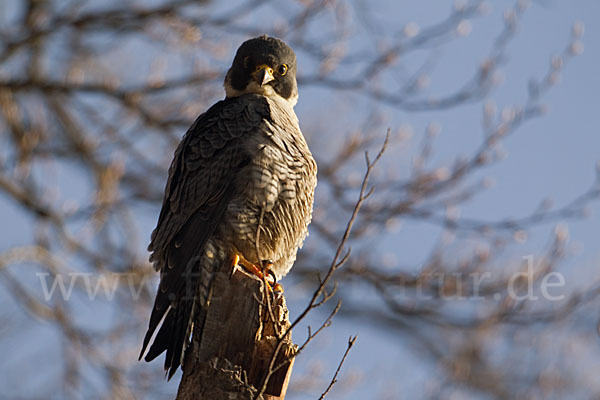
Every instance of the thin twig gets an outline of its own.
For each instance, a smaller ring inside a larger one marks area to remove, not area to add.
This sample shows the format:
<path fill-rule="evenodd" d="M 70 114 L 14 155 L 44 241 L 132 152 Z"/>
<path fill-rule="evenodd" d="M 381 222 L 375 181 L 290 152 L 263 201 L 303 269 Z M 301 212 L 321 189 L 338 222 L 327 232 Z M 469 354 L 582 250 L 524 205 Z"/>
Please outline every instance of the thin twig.
<path fill-rule="evenodd" d="M 354 336 L 349 338 L 347 347 L 342 358 L 339 363 L 334 375 L 327 388 L 326 389 L 319 398 L 319 400 L 321 400 L 325 398 L 325 397 L 329 392 L 337 381 L 337 377 L 340 371 L 340 370 L 346 359 L 346 358 L 354 344 L 358 336 Z"/>
<path fill-rule="evenodd" d="M 362 205 L 373 192 L 373 188 L 368 189 L 369 179 L 375 166 L 379 162 L 385 151 L 389 142 L 390 132 L 388 128 L 385 139 L 375 159 L 372 162 L 367 151 L 365 152 L 366 170 L 361 186 L 358 198 L 353 211 L 347 223 L 346 228 L 338 246 L 327 273 L 313 293 L 310 301 L 304 309 L 280 338 L 271 358 L 268 369 L 265 373 L 260 390 L 256 395 L 255 399 L 259 398 L 266 390 L 269 379 L 275 371 L 285 364 L 288 360 L 275 367 L 275 362 L 283 344 L 283 340 L 308 314 L 313 309 L 319 307 L 332 297 L 333 291 L 328 293 L 326 287 L 336 270 L 340 268 L 349 257 L 350 248 L 346 254 L 342 255 L 350 236 L 352 229 L 357 218 Z M 317 332 L 327 326 L 339 308 L 342 303 L 338 302 L 338 306 Z M 312 340 L 316 335 L 316 333 L 309 337 L 302 348 Z M 322 296 L 321 300 L 317 300 Z"/>

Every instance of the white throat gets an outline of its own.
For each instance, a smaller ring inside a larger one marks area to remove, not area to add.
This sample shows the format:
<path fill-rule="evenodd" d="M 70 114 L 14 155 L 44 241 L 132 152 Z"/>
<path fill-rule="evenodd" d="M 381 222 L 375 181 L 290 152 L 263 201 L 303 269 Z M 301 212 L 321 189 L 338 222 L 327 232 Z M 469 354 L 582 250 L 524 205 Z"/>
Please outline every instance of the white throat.
<path fill-rule="evenodd" d="M 271 85 L 260 86 L 257 82 L 251 81 L 244 90 L 237 90 L 232 87 L 227 79 L 224 84 L 225 91 L 228 98 L 233 97 L 238 97 L 242 95 L 249 94 L 258 94 L 285 104 L 292 108 L 295 106 L 298 100 L 298 96 L 297 92 L 292 96 L 288 99 L 286 99 L 281 96 L 275 91 Z"/>

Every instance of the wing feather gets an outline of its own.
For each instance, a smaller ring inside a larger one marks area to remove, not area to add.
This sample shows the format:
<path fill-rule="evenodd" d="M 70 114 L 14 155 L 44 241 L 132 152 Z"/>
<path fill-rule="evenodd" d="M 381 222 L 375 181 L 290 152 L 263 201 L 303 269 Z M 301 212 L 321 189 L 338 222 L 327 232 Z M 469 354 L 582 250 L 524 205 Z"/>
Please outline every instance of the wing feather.
<path fill-rule="evenodd" d="M 152 253 L 150 259 L 161 273 L 161 279 L 140 357 L 142 357 L 155 331 L 163 318 L 162 325 L 145 359 L 150 361 L 166 350 L 165 368 L 170 378 L 179 366 L 188 341 L 190 317 L 197 301 L 201 303 L 207 299 L 198 299 L 195 291 L 198 285 L 209 286 L 204 281 L 208 275 L 194 258 L 202 255 L 207 242 L 223 218 L 227 206 L 237 192 L 233 182 L 235 177 L 250 160 L 244 145 L 244 137 L 252 134 L 269 114 L 269 105 L 262 96 L 249 95 L 220 101 L 199 117 L 188 130 L 176 150 L 169 171 L 162 208 L 148 248 Z"/>

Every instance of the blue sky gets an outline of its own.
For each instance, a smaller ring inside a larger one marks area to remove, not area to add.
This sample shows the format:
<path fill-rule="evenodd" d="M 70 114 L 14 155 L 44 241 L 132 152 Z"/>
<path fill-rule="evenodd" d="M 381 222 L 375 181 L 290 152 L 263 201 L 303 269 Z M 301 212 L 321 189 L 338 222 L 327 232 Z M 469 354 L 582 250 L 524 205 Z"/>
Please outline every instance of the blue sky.
<path fill-rule="evenodd" d="M 465 216 L 494 220 L 509 216 L 520 217 L 532 212 L 542 199 L 551 198 L 556 206 L 563 205 L 587 189 L 595 177 L 595 167 L 600 157 L 600 80 L 597 75 L 600 62 L 600 2 L 594 0 L 534 1 L 523 18 L 516 37 L 509 48 L 509 58 L 502 70 L 503 83 L 491 96 L 499 110 L 525 101 L 529 78 L 541 76 L 547 71 L 551 56 L 561 52 L 567 44 L 573 23 L 580 22 L 585 25 L 584 51 L 567 65 L 560 81 L 544 99 L 549 113 L 529 122 L 504 144 L 505 161 L 477 174 L 479 178 L 489 177 L 496 183 L 460 211 Z M 363 326 L 339 317 L 296 362 L 294 377 L 300 379 L 313 373 L 331 375 L 345 347 L 347 336 L 358 334 L 359 338 L 344 367 L 342 377 L 360 379 L 356 389 L 349 393 L 334 390 L 330 398 L 370 398 L 375 393 L 397 398 L 399 393 L 421 394 L 423 385 L 429 385 L 433 367 L 423 362 L 410 338 L 381 333 L 376 326 Z M 481 104 L 443 111 L 420 113 L 400 111 L 384 106 L 386 125 L 393 129 L 409 127 L 414 137 L 394 154 L 398 169 L 406 169 L 410 164 L 423 132 L 429 123 L 434 122 L 442 128 L 436 142 L 432 165 L 444 165 L 459 155 L 471 153 L 482 138 L 480 126 Z M 497 0 L 489 3 L 489 16 L 473 20 L 469 34 L 441 48 L 436 57 L 438 67 L 431 77 L 431 91 L 444 93 L 451 92 L 472 73 L 489 51 L 489 44 L 502 28 L 502 14 L 512 1 Z M 565 265 L 572 273 L 567 276 L 567 285 L 596 280 L 600 253 L 597 245 L 600 235 L 599 204 L 593 203 L 589 219 L 569 222 L 570 236 L 575 251 Z M 452 2 L 440 0 L 389 1 L 373 2 L 371 18 L 387 26 L 395 24 L 400 27 L 412 22 L 422 27 L 444 18 Z M 388 237 L 381 247 L 394 246 L 394 255 L 400 264 L 419 266 L 432 244 L 439 239 L 439 230 L 426 224 L 406 221 L 397 234 Z M 30 222 L 10 200 L 0 195 L 0 218 L 5 228 L 0 230 L 0 250 L 29 243 L 31 238 Z M 302 87 L 297 112 L 302 126 L 310 126 L 312 117 L 323 115 L 328 96 L 340 95 L 310 87 Z M 554 226 L 553 222 L 532 230 L 529 240 L 513 248 L 511 256 L 516 259 L 543 249 Z M 356 120 L 345 112 L 365 100 L 350 95 L 346 101 L 325 112 L 334 116 L 343 130 L 351 130 Z M 293 271 L 285 288 L 292 317 L 305 304 L 305 292 L 294 284 Z M 289 399 L 308 399 L 320 395 L 321 387 L 294 394 Z M 310 61 L 299 52 L 299 68 L 311 68 Z M 317 148 L 329 138 L 309 137 L 309 143 Z M 155 218 L 140 223 L 148 237 Z M 305 331 L 302 327 L 295 332 L 296 341 L 302 341 Z M 315 324 L 322 315 L 315 314 L 309 323 Z M 402 59 L 408 66 L 416 61 Z M 390 372 L 386 375 L 379 374 L 382 369 Z M 64 190 L 69 193 L 70 180 Z M 11 307 L 7 313 L 19 312 Z M 368 41 L 366 34 L 361 40 Z"/>
<path fill-rule="evenodd" d="M 502 72 L 503 84 L 490 96 L 499 109 L 521 103 L 526 99 L 528 79 L 546 74 L 551 57 L 561 52 L 567 44 L 573 23 L 580 22 L 585 25 L 584 51 L 567 65 L 559 84 L 552 88 L 543 103 L 548 105 L 547 114 L 528 123 L 504 143 L 505 160 L 478 175 L 492 178 L 495 184 L 461 210 L 461 215 L 495 221 L 507 216 L 517 217 L 529 214 L 546 198 L 552 199 L 555 206 L 564 205 L 588 188 L 594 180 L 600 153 L 599 113 L 600 109 L 600 81 L 597 70 L 600 63 L 600 1 L 563 1 L 534 2 L 524 16 L 516 37 L 509 48 L 509 58 Z M 345 337 L 358 333 L 359 339 L 344 368 L 346 374 L 361 376 L 360 390 L 339 394 L 333 398 L 368 398 L 374 394 L 390 394 L 390 398 L 399 398 L 401 392 L 411 398 L 421 398 L 424 385 L 436 385 L 430 381 L 433 370 L 424 366 L 423 359 L 409 338 L 383 334 L 372 326 L 363 326 L 338 318 L 334 324 L 304 357 L 309 360 L 323 351 L 324 371 L 332 371 L 345 346 Z M 414 142 L 403 150 L 401 164 L 408 165 L 427 123 L 435 120 L 442 128 L 436 142 L 434 164 L 442 165 L 460 154 L 469 154 L 481 140 L 481 105 L 465 106 L 447 111 L 420 114 L 391 110 L 389 123 L 392 128 L 408 123 L 414 133 Z M 469 35 L 443 48 L 438 61 L 438 70 L 432 77 L 431 87 L 441 92 L 451 91 L 468 76 L 488 52 L 490 42 L 502 28 L 502 12 L 514 2 L 490 1 L 490 16 L 474 21 Z M 589 219 L 568 222 L 573 253 L 564 265 L 567 275 L 567 287 L 576 283 L 598 281 L 600 223 L 598 217 L 600 206 L 594 202 Z M 418 265 L 427 254 L 430 244 L 439 239 L 438 231 L 426 224 L 408 223 L 402 226 L 400 233 L 391 238 L 400 264 Z M 400 26 L 414 20 L 420 27 L 444 17 L 448 2 L 426 1 L 389 1 L 373 14 L 378 18 L 397 21 Z M 515 259 L 542 251 L 556 223 L 549 223 L 531 231 L 528 240 L 512 249 L 510 257 Z M 304 90 L 298 108 L 305 113 L 305 119 L 318 108 Z M 295 373 L 309 373 L 302 369 L 301 355 Z M 292 398 L 314 398 L 316 392 Z"/>

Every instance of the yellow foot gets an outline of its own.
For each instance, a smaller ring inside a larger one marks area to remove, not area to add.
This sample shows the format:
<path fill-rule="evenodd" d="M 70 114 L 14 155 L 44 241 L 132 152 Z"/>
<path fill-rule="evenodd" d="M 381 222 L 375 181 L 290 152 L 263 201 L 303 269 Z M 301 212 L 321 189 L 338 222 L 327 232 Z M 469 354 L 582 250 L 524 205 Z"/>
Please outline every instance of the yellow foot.
<path fill-rule="evenodd" d="M 275 293 L 279 293 L 283 294 L 284 292 L 284 290 L 281 284 L 277 283 L 273 286 L 273 290 Z"/>
<path fill-rule="evenodd" d="M 256 276 L 262 280 L 264 277 L 262 270 L 254 264 L 245 259 L 244 257 L 238 254 L 234 254 L 232 261 L 232 267 L 236 265 L 240 265 L 248 272 Z"/>
<path fill-rule="evenodd" d="M 245 259 L 242 255 L 238 254 L 234 254 L 232 258 L 232 267 L 238 265 L 244 268 L 247 272 L 256 276 L 261 280 L 266 280 L 268 290 L 270 290 L 279 293 L 283 293 L 283 287 L 279 284 L 275 282 L 275 277 L 271 270 L 273 263 L 267 259 L 262 262 L 262 268 L 253 263 Z"/>

